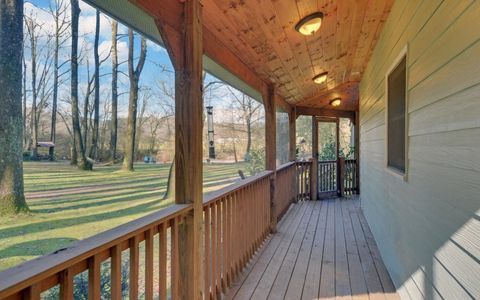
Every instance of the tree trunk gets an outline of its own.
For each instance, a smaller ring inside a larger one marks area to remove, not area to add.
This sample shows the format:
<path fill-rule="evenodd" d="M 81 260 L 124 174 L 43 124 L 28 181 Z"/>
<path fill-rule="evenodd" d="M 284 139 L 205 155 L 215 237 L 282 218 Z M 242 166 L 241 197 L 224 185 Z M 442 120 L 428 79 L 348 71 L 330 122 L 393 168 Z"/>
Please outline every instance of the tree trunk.
<path fill-rule="evenodd" d="M 27 133 L 27 80 L 26 82 L 27 75 L 26 77 L 27 71 L 27 67 L 24 57 L 23 59 L 23 147 L 24 151 L 28 146 Z"/>
<path fill-rule="evenodd" d="M 110 131 L 111 131 L 110 150 L 110 157 L 113 163 L 115 162 L 116 156 L 117 138 L 118 124 L 117 118 L 118 100 L 118 85 L 117 81 L 118 73 L 118 61 L 117 42 L 118 24 L 116 21 L 112 21 L 112 47 L 111 51 L 112 61 L 112 82 L 111 86 L 112 94 L 111 102 L 112 108 L 112 113 Z"/>
<path fill-rule="evenodd" d="M 247 132 L 247 141 L 246 154 L 250 154 L 251 150 L 252 138 L 252 131 L 251 116 L 249 116 L 246 118 Z"/>
<path fill-rule="evenodd" d="M 32 103 L 30 119 L 30 132 L 31 138 L 29 147 L 31 151 L 31 156 L 33 160 L 37 159 L 38 128 L 37 111 L 37 101 L 38 97 L 37 84 L 37 64 L 36 60 L 37 56 L 36 49 L 37 47 L 36 26 L 30 18 L 27 22 L 27 28 L 29 31 L 29 36 L 31 51 L 31 79 L 32 99 Z"/>
<path fill-rule="evenodd" d="M 59 64 L 60 37 L 60 26 L 58 12 L 58 6 L 57 11 L 55 17 L 55 37 L 54 60 L 54 64 L 53 91 L 52 106 L 51 119 L 50 140 L 52 143 L 56 143 L 56 124 L 57 106 L 58 94 Z M 49 148 L 49 157 L 52 162 L 55 158 L 54 147 Z"/>
<path fill-rule="evenodd" d="M 75 134 L 75 146 L 77 154 L 77 165 L 80 170 L 92 170 L 92 164 L 87 161 L 80 127 L 78 104 L 78 27 L 80 11 L 78 0 L 71 0 L 72 39 L 71 54 L 71 91 L 72 113 L 72 127 Z"/>
<path fill-rule="evenodd" d="M 0 144 L 0 215 L 16 213 L 28 210 L 24 195 L 23 169 L 22 152 L 23 129 L 22 110 L 22 52 L 18 49 L 22 49 L 23 29 L 23 1 L 11 0 L 0 0 L 0 91 Z"/>
<path fill-rule="evenodd" d="M 165 193 L 162 198 L 162 200 L 173 199 L 175 199 L 175 156 L 170 166 L 167 184 L 167 189 Z"/>
<path fill-rule="evenodd" d="M 95 73 L 94 74 L 94 116 L 92 136 L 91 147 L 90 146 L 89 156 L 95 160 L 97 160 L 99 129 L 99 117 L 100 95 L 100 64 L 98 48 L 99 46 L 100 20 L 100 13 L 98 9 L 96 12 L 96 27 L 95 31 L 94 52 Z"/>
<path fill-rule="evenodd" d="M 130 87 L 129 100 L 129 106 L 127 126 L 127 137 L 124 161 L 123 162 L 123 170 L 128 171 L 134 171 L 133 165 L 135 156 L 135 137 L 137 117 L 138 94 L 139 90 L 139 79 L 142 71 L 146 56 L 146 40 L 142 37 L 140 58 L 137 66 L 134 70 L 134 38 L 133 31 L 129 29 L 129 44 L 128 63 Z"/>

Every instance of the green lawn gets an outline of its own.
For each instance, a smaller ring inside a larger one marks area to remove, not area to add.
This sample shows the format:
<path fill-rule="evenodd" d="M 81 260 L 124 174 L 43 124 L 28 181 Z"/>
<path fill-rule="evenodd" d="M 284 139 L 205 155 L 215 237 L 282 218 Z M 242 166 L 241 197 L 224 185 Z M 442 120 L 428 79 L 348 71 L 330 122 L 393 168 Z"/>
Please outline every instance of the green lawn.
<path fill-rule="evenodd" d="M 121 172 L 118 166 L 98 167 L 92 172 L 79 171 L 66 163 L 35 162 L 24 164 L 25 191 L 31 213 L 12 217 L 1 217 L 0 222 L 0 271 L 35 257 L 49 253 L 79 240 L 148 214 L 171 204 L 171 201 L 160 201 L 166 189 L 169 165 L 137 164 L 134 173 Z M 244 169 L 244 164 L 212 164 L 204 166 L 204 193 L 230 184 L 238 178 L 238 169 Z"/>

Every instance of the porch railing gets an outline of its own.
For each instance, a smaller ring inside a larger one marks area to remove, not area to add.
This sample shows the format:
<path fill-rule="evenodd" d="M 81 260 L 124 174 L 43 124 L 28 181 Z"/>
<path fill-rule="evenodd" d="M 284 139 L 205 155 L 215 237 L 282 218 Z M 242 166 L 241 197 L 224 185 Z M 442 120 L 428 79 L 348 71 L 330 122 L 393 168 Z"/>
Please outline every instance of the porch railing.
<path fill-rule="evenodd" d="M 297 193 L 293 184 L 296 179 L 296 162 L 291 162 L 281 166 L 277 169 L 276 176 L 276 182 L 275 197 L 277 208 L 277 219 L 279 220 L 283 216 L 290 206 L 290 204 L 296 200 L 296 195 Z"/>
<path fill-rule="evenodd" d="M 359 188 L 357 174 L 358 176 L 357 167 L 357 162 L 354 158 L 350 160 L 344 160 L 343 173 L 344 179 L 343 190 L 344 195 L 352 195 L 358 193 L 358 186 Z"/>
<path fill-rule="evenodd" d="M 320 195 L 323 194 L 327 196 L 334 195 L 337 193 L 337 161 L 336 160 L 332 161 L 318 161 L 318 192 Z"/>
<path fill-rule="evenodd" d="M 83 277 L 83 287 L 88 286 L 88 299 L 99 299 L 105 297 L 115 299 L 126 297 L 137 300 L 141 295 L 146 299 L 177 299 L 179 288 L 176 278 L 180 277 L 179 266 L 179 226 L 193 209 L 193 205 L 173 205 L 162 210 L 99 234 L 81 241 L 72 246 L 25 263 L 0 273 L 0 299 L 39 299 L 47 293 L 53 298 L 66 299 L 73 299 L 78 290 L 78 275 Z M 228 288 L 270 232 L 270 181 L 274 172 L 266 171 L 204 196 L 203 206 L 205 226 L 203 244 L 205 253 L 204 268 L 204 288 L 207 298 L 217 299 Z M 308 185 L 309 163 L 292 163 L 281 166 L 277 171 L 277 205 L 280 218 L 296 198 L 295 177 L 300 178 L 304 186 L 298 185 L 303 194 L 307 193 Z M 104 289 L 105 280 L 110 283 L 110 289 Z"/>
<path fill-rule="evenodd" d="M 232 282 L 247 263 L 269 233 L 270 227 L 270 179 L 273 172 L 266 171 L 220 190 L 208 194 L 204 202 L 204 212 L 205 228 L 204 232 L 205 262 L 204 288 L 208 299 L 219 299 L 221 295 Z"/>
<path fill-rule="evenodd" d="M 296 165 L 297 173 L 296 190 L 297 188 L 297 200 L 305 200 L 310 199 L 311 191 L 311 173 L 312 161 L 298 161 Z"/>

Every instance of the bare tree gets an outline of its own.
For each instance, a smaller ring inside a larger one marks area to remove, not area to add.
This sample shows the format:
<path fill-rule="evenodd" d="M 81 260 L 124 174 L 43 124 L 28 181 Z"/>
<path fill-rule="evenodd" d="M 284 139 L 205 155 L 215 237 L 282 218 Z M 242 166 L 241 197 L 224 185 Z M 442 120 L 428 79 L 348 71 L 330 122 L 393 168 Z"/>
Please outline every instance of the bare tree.
<path fill-rule="evenodd" d="M 37 159 L 38 129 L 40 116 L 47 103 L 47 101 L 52 91 L 52 87 L 50 86 L 52 63 L 53 62 L 51 53 L 53 49 L 51 43 L 51 35 L 42 36 L 43 25 L 37 22 L 37 18 L 33 14 L 29 16 L 25 16 L 26 38 L 29 42 L 28 47 L 30 48 L 31 62 L 31 83 L 32 103 L 30 117 L 30 133 L 31 137 L 29 141 L 29 147 L 31 151 L 31 155 L 33 159 Z M 39 47 L 39 40 L 41 37 L 45 38 L 45 42 Z"/>
<path fill-rule="evenodd" d="M 72 24 L 71 22 L 72 34 L 71 59 L 71 93 L 72 115 L 72 126 L 74 133 L 74 139 L 77 156 L 77 165 L 79 169 L 86 170 L 92 170 L 92 164 L 87 160 L 80 127 L 78 104 L 78 30 L 80 10 L 78 0 L 71 0 L 71 12 Z"/>
<path fill-rule="evenodd" d="M 55 25 L 54 38 L 55 39 L 54 46 L 54 56 L 53 69 L 54 73 L 53 78 L 53 92 L 51 114 L 50 141 L 54 143 L 56 142 L 56 127 L 57 117 L 58 89 L 60 77 L 66 73 L 59 74 L 59 71 L 62 66 L 59 62 L 59 54 L 62 47 L 68 40 L 69 35 L 68 30 L 70 26 L 70 21 L 67 13 L 69 6 L 66 0 L 54 0 L 54 7 L 50 6 L 50 13 L 54 20 Z M 50 160 L 54 159 L 55 155 L 53 146 L 51 147 L 49 152 Z"/>
<path fill-rule="evenodd" d="M 141 140 L 142 139 L 144 126 L 147 120 L 147 118 L 145 118 L 145 113 L 146 109 L 149 104 L 149 100 L 151 96 L 150 90 L 146 89 L 143 89 L 140 110 L 137 117 L 137 127 L 136 131 L 135 148 L 135 152 L 137 155 L 140 146 Z"/>
<path fill-rule="evenodd" d="M 235 102 L 242 113 L 243 120 L 246 127 L 247 138 L 246 155 L 250 154 L 251 149 L 252 145 L 252 125 L 259 120 L 255 119 L 255 115 L 259 110 L 262 104 L 250 97 L 244 94 L 239 95 L 229 87 L 227 85 L 227 89 L 231 92 L 230 93 L 234 98 Z"/>
<path fill-rule="evenodd" d="M 18 50 L 22 48 L 23 30 L 23 1 L 11 0 L 0 0 L 0 91 L 0 144 L 0 215 L 16 213 L 28 210 L 24 195 L 23 167 L 22 156 L 22 134 L 23 130 L 22 111 L 22 51 Z"/>
<path fill-rule="evenodd" d="M 111 137 L 110 142 L 110 157 L 113 163 L 115 162 L 116 156 L 117 142 L 118 122 L 117 118 L 118 110 L 118 56 L 117 43 L 118 29 L 118 25 L 117 21 L 112 21 L 112 46 L 111 50 L 112 62 L 112 71 L 111 94 L 111 116 L 110 133 Z"/>
<path fill-rule="evenodd" d="M 129 101 L 129 106 L 127 126 L 127 138 L 124 161 L 123 162 L 123 169 L 127 171 L 133 171 L 133 165 L 135 154 L 135 137 L 137 117 L 137 107 L 139 87 L 139 79 L 144 66 L 147 52 L 147 45 L 145 37 L 141 37 L 141 46 L 140 55 L 136 68 L 134 65 L 134 36 L 133 32 L 130 28 L 128 34 L 129 38 L 128 69 L 130 86 Z"/>
<path fill-rule="evenodd" d="M 91 147 L 89 153 L 89 157 L 97 159 L 98 142 L 99 134 L 99 120 L 100 98 L 100 70 L 99 45 L 100 23 L 100 14 L 99 10 L 96 10 L 96 25 L 95 29 L 94 52 L 94 61 L 95 65 L 94 78 L 94 116 L 92 138 Z"/>

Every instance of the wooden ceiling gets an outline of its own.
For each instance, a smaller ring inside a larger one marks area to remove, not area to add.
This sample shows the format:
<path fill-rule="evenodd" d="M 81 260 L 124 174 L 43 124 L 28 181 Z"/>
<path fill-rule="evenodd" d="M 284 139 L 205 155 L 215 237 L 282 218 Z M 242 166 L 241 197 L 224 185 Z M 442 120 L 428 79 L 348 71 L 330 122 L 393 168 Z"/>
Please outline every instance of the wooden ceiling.
<path fill-rule="evenodd" d="M 211 32 L 224 41 L 228 48 L 264 80 L 275 83 L 279 93 L 288 103 L 310 106 L 323 107 L 332 99 L 323 99 L 320 95 L 329 96 L 336 92 L 343 97 L 358 97 L 357 84 L 360 80 L 394 0 L 228 0 L 203 0 L 204 8 L 204 24 Z M 325 13 L 320 31 L 311 36 L 304 36 L 295 31 L 295 24 L 303 17 L 318 11 Z M 314 75 L 328 71 L 327 84 L 319 85 L 312 82 Z M 356 105 L 351 105 L 352 99 L 344 99 L 345 107 L 341 106 L 337 109 L 355 109 Z"/>
<path fill-rule="evenodd" d="M 277 94 L 290 104 L 295 105 L 328 108 L 331 97 L 340 96 L 343 100 L 342 105 L 334 109 L 347 110 L 356 110 L 358 106 L 358 84 L 365 69 L 390 10 L 394 0 L 201 0 L 203 5 L 204 45 L 206 54 L 214 54 L 212 59 L 221 58 L 219 62 L 229 69 L 241 65 L 240 70 L 244 78 L 259 78 L 248 83 L 257 88 L 253 83 L 260 81 L 267 84 L 273 83 L 277 89 Z M 165 31 L 172 29 L 178 32 L 180 28 L 178 21 L 178 1 L 129 0 L 141 6 L 148 12 L 156 16 L 159 26 L 163 26 Z M 324 18 L 320 30 L 312 36 L 304 36 L 295 31 L 294 27 L 301 18 L 317 11 L 324 12 Z M 327 71 L 329 80 L 323 85 L 316 85 L 312 80 L 315 75 Z"/>

